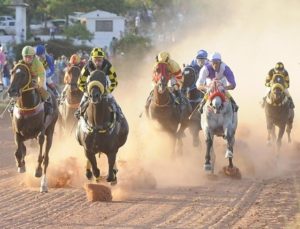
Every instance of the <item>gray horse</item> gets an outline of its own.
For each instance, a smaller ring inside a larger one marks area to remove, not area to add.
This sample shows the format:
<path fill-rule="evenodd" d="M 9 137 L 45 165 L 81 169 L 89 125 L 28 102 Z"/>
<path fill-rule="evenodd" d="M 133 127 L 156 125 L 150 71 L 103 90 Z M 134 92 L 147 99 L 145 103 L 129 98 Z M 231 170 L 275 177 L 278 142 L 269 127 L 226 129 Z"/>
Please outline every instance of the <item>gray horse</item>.
<path fill-rule="evenodd" d="M 235 141 L 235 134 L 238 122 L 237 117 L 237 113 L 232 111 L 233 109 L 230 100 L 226 98 L 224 91 L 220 91 L 219 89 L 220 81 L 214 80 L 210 85 L 208 91 L 210 91 L 207 96 L 208 96 L 208 100 L 205 105 L 203 109 L 203 117 L 201 117 L 201 123 L 203 131 L 205 136 L 206 146 L 206 151 L 204 168 L 206 172 L 214 174 L 214 169 L 215 155 L 213 147 L 213 142 L 214 136 L 219 136 L 224 138 L 227 142 L 227 149 L 225 154 L 225 158 L 228 158 L 230 164 L 226 167 L 224 167 L 224 173 L 231 176 L 240 177 L 239 169 L 233 166 L 233 148 Z"/>

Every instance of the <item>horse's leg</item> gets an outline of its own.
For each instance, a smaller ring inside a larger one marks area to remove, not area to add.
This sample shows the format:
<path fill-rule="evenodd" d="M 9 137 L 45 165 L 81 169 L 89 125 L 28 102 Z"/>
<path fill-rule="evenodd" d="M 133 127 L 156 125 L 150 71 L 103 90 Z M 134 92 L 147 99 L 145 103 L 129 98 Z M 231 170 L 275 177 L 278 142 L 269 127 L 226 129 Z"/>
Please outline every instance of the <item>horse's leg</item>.
<path fill-rule="evenodd" d="M 51 148 L 53 140 L 53 135 L 54 131 L 55 123 L 52 123 L 48 128 L 46 132 L 46 143 L 45 152 L 43 156 L 43 175 L 41 181 L 40 192 L 48 192 L 48 188 L 47 177 L 46 175 L 49 162 L 49 152 Z"/>
<path fill-rule="evenodd" d="M 86 163 L 86 176 L 88 180 L 91 180 L 93 175 L 91 169 L 91 164 L 89 160 L 87 160 Z"/>
<path fill-rule="evenodd" d="M 213 136 L 208 132 L 210 131 L 206 130 L 205 137 L 206 147 L 205 162 L 204 167 L 205 171 L 210 172 L 212 171 L 211 159 L 211 155 L 210 155 L 213 143 Z"/>
<path fill-rule="evenodd" d="M 26 151 L 26 147 L 24 143 L 21 139 L 21 137 L 17 132 L 15 135 L 15 140 L 17 147 L 17 149 L 15 153 L 15 157 L 17 162 L 18 172 L 20 173 L 24 173 L 26 171 L 25 162 Z"/>
<path fill-rule="evenodd" d="M 38 137 L 39 147 L 38 164 L 35 171 L 35 177 L 41 177 L 42 175 L 42 169 L 41 165 L 43 161 L 44 157 L 43 159 L 43 146 L 45 139 L 45 133 L 43 129 L 39 134 Z"/>
<path fill-rule="evenodd" d="M 97 161 L 95 155 L 95 153 L 86 149 L 85 150 L 85 154 L 89 161 L 91 165 L 93 174 L 96 179 L 96 182 L 99 182 L 100 180 L 100 171 L 97 167 Z M 87 178 L 89 179 L 88 176 Z"/>
<path fill-rule="evenodd" d="M 290 116 L 287 123 L 287 127 L 286 131 L 288 136 L 288 142 L 291 143 L 291 131 L 293 127 L 294 112 L 292 108 L 290 115 Z"/>
<path fill-rule="evenodd" d="M 232 160 L 233 156 L 233 149 L 234 141 L 235 141 L 233 133 L 230 130 L 230 133 L 227 133 L 226 137 L 227 141 L 227 149 L 226 151 L 225 158 L 228 158 L 229 162 L 228 168 L 233 168 L 233 164 Z"/>
<path fill-rule="evenodd" d="M 277 153 L 279 153 L 281 146 L 282 142 L 282 138 L 286 127 L 285 125 L 281 125 L 279 128 L 278 135 L 276 143 Z"/>
<path fill-rule="evenodd" d="M 117 181 L 116 173 L 117 173 L 116 167 L 115 162 L 116 164 L 116 157 L 117 151 L 115 152 L 111 152 L 107 154 L 108 161 L 109 167 L 108 173 L 107 182 L 112 182 L 116 183 Z"/>

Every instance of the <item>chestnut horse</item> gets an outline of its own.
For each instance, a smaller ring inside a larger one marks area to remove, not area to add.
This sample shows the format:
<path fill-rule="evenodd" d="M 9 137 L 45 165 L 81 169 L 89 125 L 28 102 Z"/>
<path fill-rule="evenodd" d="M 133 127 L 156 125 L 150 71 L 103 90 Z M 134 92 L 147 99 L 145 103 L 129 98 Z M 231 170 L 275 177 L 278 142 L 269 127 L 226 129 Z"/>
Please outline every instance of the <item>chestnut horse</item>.
<path fill-rule="evenodd" d="M 74 116 L 74 112 L 78 109 L 83 93 L 78 87 L 77 85 L 77 81 L 80 75 L 81 69 L 77 66 L 71 66 L 67 71 L 64 79 L 66 86 L 59 105 L 59 127 L 64 130 L 65 134 L 67 132 L 71 132 L 73 127 L 77 121 L 75 117 Z"/>
<path fill-rule="evenodd" d="M 16 97 L 16 103 L 14 107 L 12 118 L 12 124 L 14 135 L 14 137 L 17 147 L 15 154 L 19 173 L 24 173 L 26 170 L 25 164 L 26 148 L 24 142 L 29 139 L 38 138 L 39 148 L 38 164 L 35 171 L 35 177 L 42 177 L 40 189 L 41 192 L 48 192 L 46 173 L 49 161 L 49 152 L 52 145 L 52 142 L 55 125 L 58 118 L 58 110 L 55 97 L 52 92 L 49 91 L 52 99 L 53 111 L 51 114 L 45 114 L 44 109 L 44 104 L 41 99 L 40 95 L 36 89 L 31 77 L 30 71 L 25 64 L 17 64 L 12 71 L 12 81 L 8 91 L 10 97 Z M 43 154 L 44 141 L 46 144 L 45 150 Z M 41 167 L 43 162 L 43 168 Z"/>
<path fill-rule="evenodd" d="M 178 154 L 182 154 L 183 150 L 183 145 L 182 138 L 184 135 L 184 130 L 188 127 L 189 121 L 189 116 L 192 110 L 192 108 L 190 104 L 186 98 L 183 98 L 182 104 L 175 104 L 175 95 L 171 91 L 172 89 L 168 87 L 168 85 L 171 75 L 168 69 L 168 64 L 163 62 L 159 62 L 156 66 L 153 77 L 153 81 L 156 82 L 154 87 L 152 96 L 149 108 L 149 112 L 147 112 L 147 116 L 159 122 L 164 130 L 171 135 L 173 142 L 172 146 L 174 147 L 172 151 L 175 154 L 176 145 L 179 145 L 177 150 Z"/>

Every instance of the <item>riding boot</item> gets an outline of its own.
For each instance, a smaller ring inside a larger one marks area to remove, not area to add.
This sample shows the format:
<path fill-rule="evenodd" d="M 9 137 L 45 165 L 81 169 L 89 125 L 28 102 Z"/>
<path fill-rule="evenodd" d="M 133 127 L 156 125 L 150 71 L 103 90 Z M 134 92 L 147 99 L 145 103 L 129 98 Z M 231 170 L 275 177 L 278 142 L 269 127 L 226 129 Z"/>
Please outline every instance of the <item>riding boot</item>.
<path fill-rule="evenodd" d="M 15 100 L 11 100 L 9 103 L 7 111 L 9 112 L 11 117 L 13 116 L 14 104 L 15 106 L 16 101 Z"/>
<path fill-rule="evenodd" d="M 292 97 L 288 97 L 289 103 L 291 109 L 294 109 L 295 107 Z"/>
<path fill-rule="evenodd" d="M 233 112 L 237 112 L 239 108 L 234 99 L 232 98 L 234 97 L 230 97 L 230 101 L 232 105 Z"/>
<path fill-rule="evenodd" d="M 204 106 L 206 104 L 206 100 L 208 99 L 203 98 L 200 103 L 199 107 L 199 111 L 202 115 Z"/>
<path fill-rule="evenodd" d="M 82 97 L 79 107 L 74 113 L 74 116 L 78 119 L 80 119 L 80 116 L 84 116 L 83 115 L 86 110 L 88 106 L 88 96 L 85 95 L 85 93 Z"/>
<path fill-rule="evenodd" d="M 47 84 L 50 89 L 51 89 L 57 99 L 59 96 L 59 94 L 54 84 L 55 83 L 50 83 L 52 84 Z"/>
<path fill-rule="evenodd" d="M 44 102 L 45 113 L 47 114 L 51 114 L 53 113 L 53 109 L 51 97 L 49 95 L 48 100 L 47 98 Z"/>
<path fill-rule="evenodd" d="M 113 103 L 116 107 L 117 119 L 119 120 L 125 117 L 124 116 L 124 115 L 122 111 L 120 106 L 119 105 L 116 101 L 114 97 L 112 95 L 111 98 Z"/>
<path fill-rule="evenodd" d="M 148 114 L 150 105 L 151 104 L 151 100 L 153 95 L 153 90 L 152 90 L 149 95 L 146 102 L 145 106 L 146 114 Z"/>
<path fill-rule="evenodd" d="M 268 97 L 264 96 L 261 103 L 262 108 L 264 108 L 266 103 L 266 98 Z"/>

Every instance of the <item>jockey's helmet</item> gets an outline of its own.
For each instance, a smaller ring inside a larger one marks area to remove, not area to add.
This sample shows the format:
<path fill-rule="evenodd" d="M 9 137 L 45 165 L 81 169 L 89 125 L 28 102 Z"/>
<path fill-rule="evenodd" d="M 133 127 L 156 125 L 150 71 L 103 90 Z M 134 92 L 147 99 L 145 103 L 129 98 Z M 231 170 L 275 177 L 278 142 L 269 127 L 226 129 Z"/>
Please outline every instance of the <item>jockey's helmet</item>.
<path fill-rule="evenodd" d="M 212 61 L 221 62 L 222 58 L 221 60 L 221 54 L 217 52 L 215 52 L 211 54 L 210 60 Z"/>
<path fill-rule="evenodd" d="M 102 48 L 94 48 L 91 52 L 90 56 L 93 58 L 100 57 L 104 57 L 105 55 L 104 50 L 103 52 Z"/>
<path fill-rule="evenodd" d="M 204 50 L 200 50 L 197 52 L 196 59 L 207 59 L 208 53 Z"/>
<path fill-rule="evenodd" d="M 37 45 L 36 48 L 36 52 L 35 50 L 36 55 L 41 56 L 39 55 L 44 55 L 46 51 L 45 46 L 43 45 Z"/>
<path fill-rule="evenodd" d="M 22 55 L 23 57 L 28 56 L 34 56 L 35 55 L 35 51 L 33 47 L 31 46 L 25 46 L 22 50 Z"/>
<path fill-rule="evenodd" d="M 284 70 L 284 66 L 282 62 L 277 62 L 279 63 L 276 63 L 275 67 L 275 71 L 279 72 Z"/>
<path fill-rule="evenodd" d="M 79 64 L 81 60 L 80 56 L 77 54 L 73 54 L 70 58 L 69 63 L 75 65 Z"/>
<path fill-rule="evenodd" d="M 168 52 L 164 51 L 163 51 L 159 53 L 157 57 L 158 62 L 168 62 L 169 58 L 170 58 L 170 54 Z"/>

